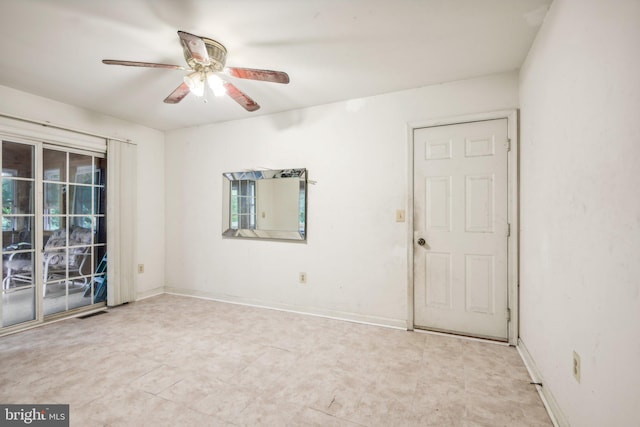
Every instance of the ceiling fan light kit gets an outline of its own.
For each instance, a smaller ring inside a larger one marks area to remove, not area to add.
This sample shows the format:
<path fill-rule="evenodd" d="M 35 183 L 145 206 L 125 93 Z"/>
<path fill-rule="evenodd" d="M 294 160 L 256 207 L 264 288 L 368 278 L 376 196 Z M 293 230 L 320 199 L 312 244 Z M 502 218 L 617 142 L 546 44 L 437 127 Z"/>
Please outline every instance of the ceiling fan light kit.
<path fill-rule="evenodd" d="M 183 77 L 184 83 L 188 86 L 191 93 L 197 97 L 201 97 L 204 95 L 204 91 L 205 87 L 204 82 L 203 73 L 196 71 Z"/>
<path fill-rule="evenodd" d="M 189 68 L 176 65 L 116 60 L 103 60 L 103 64 L 186 70 L 192 71 L 184 77 L 182 84 L 175 89 L 163 102 L 173 104 L 179 103 L 187 94 L 192 93 L 198 97 L 204 96 L 205 86 L 205 81 L 216 96 L 222 96 L 227 95 L 248 111 L 255 111 L 261 107 L 256 102 L 230 82 L 227 77 L 256 80 L 284 84 L 290 83 L 289 77 L 286 72 L 269 70 L 229 67 L 225 67 L 227 51 L 222 44 L 209 38 L 201 37 L 182 31 L 178 31 L 183 50 L 184 56 Z"/>
<path fill-rule="evenodd" d="M 208 73 L 206 77 L 208 84 L 210 88 L 213 92 L 215 96 L 220 97 L 226 95 L 226 88 L 224 87 L 224 83 L 222 79 L 218 75 L 214 73 Z"/>

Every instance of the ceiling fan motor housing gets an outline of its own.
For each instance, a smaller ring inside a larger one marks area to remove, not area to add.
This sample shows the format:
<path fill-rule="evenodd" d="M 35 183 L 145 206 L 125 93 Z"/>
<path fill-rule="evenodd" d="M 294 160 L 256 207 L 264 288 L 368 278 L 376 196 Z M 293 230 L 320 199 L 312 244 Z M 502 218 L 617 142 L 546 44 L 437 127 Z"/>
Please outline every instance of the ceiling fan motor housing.
<path fill-rule="evenodd" d="M 210 68 L 212 71 L 219 72 L 223 70 L 225 66 L 227 51 L 225 47 L 217 41 L 203 37 L 201 38 L 204 43 L 209 56 L 210 64 L 205 68 Z M 188 49 L 183 46 L 183 51 L 185 59 L 189 66 L 199 72 L 202 65 L 195 61 Z"/>

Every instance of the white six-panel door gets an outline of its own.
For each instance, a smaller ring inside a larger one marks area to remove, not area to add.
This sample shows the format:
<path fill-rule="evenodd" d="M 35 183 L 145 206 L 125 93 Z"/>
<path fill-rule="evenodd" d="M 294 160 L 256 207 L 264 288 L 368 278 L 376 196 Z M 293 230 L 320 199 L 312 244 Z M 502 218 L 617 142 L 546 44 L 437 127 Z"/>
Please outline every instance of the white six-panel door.
<path fill-rule="evenodd" d="M 418 328 L 455 332 L 467 335 L 506 340 L 508 323 L 507 275 L 508 249 L 508 151 L 507 118 L 451 125 L 414 129 L 414 325 Z"/>

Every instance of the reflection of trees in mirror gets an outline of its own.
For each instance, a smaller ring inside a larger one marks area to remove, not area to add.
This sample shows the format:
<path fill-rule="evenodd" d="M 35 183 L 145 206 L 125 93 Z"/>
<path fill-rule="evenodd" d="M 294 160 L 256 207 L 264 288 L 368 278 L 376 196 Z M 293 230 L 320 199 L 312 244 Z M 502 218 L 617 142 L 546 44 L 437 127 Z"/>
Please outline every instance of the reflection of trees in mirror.
<path fill-rule="evenodd" d="M 302 171 L 301 169 L 288 169 L 286 170 L 282 170 L 278 173 L 274 175 L 274 177 L 281 178 L 285 178 L 298 177 L 301 175 Z"/>
<path fill-rule="evenodd" d="M 299 197 L 299 232 L 304 233 L 305 232 L 306 218 L 306 188 L 301 185 Z"/>

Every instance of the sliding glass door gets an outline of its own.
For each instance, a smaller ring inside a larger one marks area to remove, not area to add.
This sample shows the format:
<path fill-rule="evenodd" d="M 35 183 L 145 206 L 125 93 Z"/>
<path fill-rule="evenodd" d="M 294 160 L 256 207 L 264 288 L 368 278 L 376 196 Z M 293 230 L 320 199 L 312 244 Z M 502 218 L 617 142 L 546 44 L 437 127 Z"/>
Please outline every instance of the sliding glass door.
<path fill-rule="evenodd" d="M 33 275 L 35 262 L 34 236 L 35 224 L 35 145 L 3 141 L 1 150 L 2 164 L 2 257 L 3 270 L 2 291 L 2 326 L 6 327 L 36 319 L 36 282 Z"/>
<path fill-rule="evenodd" d="M 99 272 L 98 268 L 106 253 L 105 204 L 105 187 L 106 159 L 93 154 L 71 152 L 57 148 L 43 148 L 43 229 L 42 236 L 43 258 L 43 280 L 44 312 L 45 316 L 104 301 L 106 297 L 105 279 L 106 269 Z"/>
<path fill-rule="evenodd" d="M 104 154 L 37 143 L 6 141 L 2 142 L 2 257 L 3 277 L 2 284 L 1 327 L 5 328 L 31 321 L 40 321 L 97 304 L 105 305 L 107 280 L 106 273 L 106 158 Z"/>

